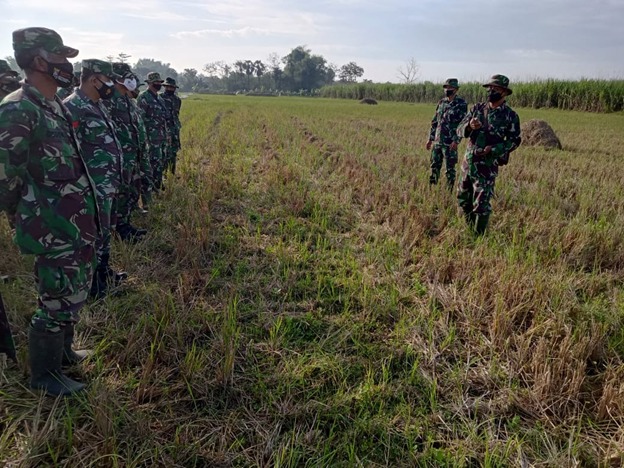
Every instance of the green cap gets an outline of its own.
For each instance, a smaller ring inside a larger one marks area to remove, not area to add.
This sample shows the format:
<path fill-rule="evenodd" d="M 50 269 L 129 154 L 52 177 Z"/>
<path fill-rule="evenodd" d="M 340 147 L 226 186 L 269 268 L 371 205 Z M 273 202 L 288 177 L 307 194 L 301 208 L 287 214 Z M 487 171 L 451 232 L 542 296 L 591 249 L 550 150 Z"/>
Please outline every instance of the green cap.
<path fill-rule="evenodd" d="M 497 86 L 506 89 L 509 95 L 511 95 L 512 91 L 509 87 L 509 78 L 503 75 L 499 74 L 494 74 L 490 79 L 488 83 L 481 85 L 484 87 Z"/>
<path fill-rule="evenodd" d="M 175 79 L 171 78 L 172 77 L 167 77 L 165 80 L 164 85 L 165 87 L 170 86 L 172 86 L 176 88 L 179 88 L 179 86 L 177 86 Z"/>
<path fill-rule="evenodd" d="M 164 80 L 162 80 L 160 74 L 157 72 L 150 72 L 149 74 L 148 72 L 147 79 L 145 80 L 147 83 L 156 82 L 164 82 Z"/>
<path fill-rule="evenodd" d="M 450 78 L 446 80 L 443 86 L 443 88 L 449 88 L 449 87 L 457 89 L 459 88 L 458 78 Z"/>
<path fill-rule="evenodd" d="M 17 30 L 13 32 L 13 48 L 15 52 L 25 51 L 37 48 L 42 48 L 49 52 L 65 56 L 67 58 L 73 58 L 77 56 L 79 52 L 78 50 L 64 45 L 61 36 L 53 30 L 40 27 L 31 27 Z"/>
<path fill-rule="evenodd" d="M 129 64 L 121 62 L 116 62 L 112 64 L 113 66 L 113 72 L 124 78 L 128 77 L 133 74 Z"/>
<path fill-rule="evenodd" d="M 18 74 L 17 72 L 10 68 L 8 62 L 4 60 L 0 60 L 0 75 L 9 74 L 13 74 L 17 76 Z"/>
<path fill-rule="evenodd" d="M 90 72 L 104 75 L 112 79 L 117 79 L 121 77 L 118 74 L 114 73 L 112 63 L 96 59 L 87 59 L 82 61 L 82 73 L 86 70 Z"/>

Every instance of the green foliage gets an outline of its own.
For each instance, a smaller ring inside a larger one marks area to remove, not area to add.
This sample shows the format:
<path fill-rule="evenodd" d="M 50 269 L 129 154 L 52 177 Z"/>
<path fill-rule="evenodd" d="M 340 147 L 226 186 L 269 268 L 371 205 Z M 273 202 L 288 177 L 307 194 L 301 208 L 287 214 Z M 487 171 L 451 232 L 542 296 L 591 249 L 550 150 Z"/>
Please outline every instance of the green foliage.
<path fill-rule="evenodd" d="M 595 112 L 618 112 L 624 110 L 624 80 L 597 80 L 585 79 L 578 81 L 550 80 L 516 83 L 512 83 L 513 94 L 507 99 L 512 106 L 537 108 L 551 108 Z M 424 103 L 434 103 L 443 97 L 442 85 L 429 82 L 414 84 L 379 84 L 373 83 L 339 84 L 323 87 L 319 93 L 323 97 L 349 99 L 357 99 L 370 98 L 378 100 Z M 462 83 L 459 94 L 471 104 L 485 99 L 485 91 L 480 83 Z"/>

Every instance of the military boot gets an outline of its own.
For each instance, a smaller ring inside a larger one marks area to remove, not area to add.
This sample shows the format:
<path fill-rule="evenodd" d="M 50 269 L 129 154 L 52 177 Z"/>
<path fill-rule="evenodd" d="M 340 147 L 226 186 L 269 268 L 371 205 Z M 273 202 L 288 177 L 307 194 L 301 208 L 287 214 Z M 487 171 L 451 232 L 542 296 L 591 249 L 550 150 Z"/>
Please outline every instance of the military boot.
<path fill-rule="evenodd" d="M 46 330 L 46 324 L 44 320 L 36 319 L 37 323 L 29 328 L 29 361 L 31 373 L 30 388 L 37 390 L 43 390 L 49 396 L 69 396 L 84 390 L 85 384 L 73 380 L 63 374 L 61 369 L 63 356 L 64 334 L 61 330 L 53 331 Z"/>
<path fill-rule="evenodd" d="M 68 323 L 63 327 L 64 337 L 64 347 L 62 363 L 63 366 L 71 366 L 79 363 L 92 354 L 92 350 L 83 350 L 73 351 L 72 346 L 75 332 L 73 323 Z"/>
<path fill-rule="evenodd" d="M 464 216 L 466 221 L 468 225 L 471 229 L 475 229 L 476 218 L 477 216 L 475 213 L 471 211 L 472 212 L 464 212 Z"/>
<path fill-rule="evenodd" d="M 98 266 L 96 270 L 96 274 L 102 275 L 102 279 L 110 286 L 115 287 L 119 286 L 123 281 L 127 279 L 128 274 L 124 271 L 116 272 L 110 267 L 110 253 L 104 253 L 99 260 Z"/>
<path fill-rule="evenodd" d="M 484 234 L 487 228 L 489 220 L 490 215 L 488 214 L 481 214 L 477 216 L 476 220 L 475 229 L 475 233 L 480 236 Z"/>
<path fill-rule="evenodd" d="M 101 299 L 105 297 L 107 292 L 108 286 L 106 276 L 98 265 L 95 270 L 93 276 L 91 288 L 89 293 L 89 297 L 93 299 Z"/>
<path fill-rule="evenodd" d="M 127 242 L 134 244 L 142 241 L 142 237 L 148 232 L 144 229 L 138 229 L 134 227 L 128 223 L 118 224 L 116 232 L 122 241 Z"/>

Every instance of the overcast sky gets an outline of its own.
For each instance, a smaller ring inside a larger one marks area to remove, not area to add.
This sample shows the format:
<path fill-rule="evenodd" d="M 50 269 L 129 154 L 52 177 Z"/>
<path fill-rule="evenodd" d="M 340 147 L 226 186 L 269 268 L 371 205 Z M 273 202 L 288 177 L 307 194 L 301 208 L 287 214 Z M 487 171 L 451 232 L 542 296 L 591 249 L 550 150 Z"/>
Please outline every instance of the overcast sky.
<path fill-rule="evenodd" d="M 105 57 L 123 52 L 131 55 L 130 63 L 144 57 L 169 62 L 179 73 L 185 68 L 202 69 L 205 63 L 220 60 L 230 63 L 240 59 L 266 60 L 271 52 L 285 57 L 295 46 L 304 45 L 339 66 L 353 60 L 365 70 L 364 79 L 399 82 L 397 70 L 413 57 L 420 66 L 421 79 L 439 81 L 453 75 L 464 81 L 483 79 L 497 73 L 506 74 L 514 81 L 538 78 L 624 78 L 624 0 L 310 0 L 306 2 L 279 0 L 97 0 L 0 0 L 0 57 L 12 54 L 11 31 L 22 27 L 43 26 L 58 30 L 67 45 L 80 49 L 79 59 Z"/>

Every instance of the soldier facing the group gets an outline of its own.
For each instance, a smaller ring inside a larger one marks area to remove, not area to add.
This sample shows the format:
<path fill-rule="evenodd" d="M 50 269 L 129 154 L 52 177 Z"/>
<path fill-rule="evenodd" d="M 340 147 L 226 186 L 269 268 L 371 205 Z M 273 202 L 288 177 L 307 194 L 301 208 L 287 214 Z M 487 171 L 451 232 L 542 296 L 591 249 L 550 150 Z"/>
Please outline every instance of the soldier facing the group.
<path fill-rule="evenodd" d="M 173 78 L 167 77 L 164 83 L 164 91 L 161 96 L 167 108 L 168 112 L 167 120 L 170 137 L 170 144 L 168 149 L 167 162 L 167 167 L 174 175 L 176 170 L 177 153 L 181 147 L 180 140 L 180 133 L 181 125 L 179 116 L 181 107 L 181 100 L 174 92 L 179 88 Z"/>
<path fill-rule="evenodd" d="M 438 183 L 443 162 L 446 164 L 446 176 L 448 188 L 452 189 L 455 183 L 456 175 L 455 167 L 458 160 L 457 149 L 462 137 L 457 132 L 457 127 L 467 113 L 467 105 L 464 99 L 457 95 L 459 84 L 457 78 L 448 78 L 444 84 L 445 97 L 438 102 L 434 116 L 432 120 L 428 140 L 426 144 L 426 149 L 431 151 L 431 172 L 429 183 L 433 185 Z"/>
<path fill-rule="evenodd" d="M 512 94 L 507 76 L 498 74 L 491 77 L 489 82 L 483 85 L 488 89 L 487 101 L 476 104 L 460 123 L 457 129 L 458 136 L 468 138 L 468 144 L 462 166 L 462 176 L 458 189 L 459 204 L 469 225 L 479 235 L 484 234 L 488 224 L 492 208 L 490 202 L 494 192 L 495 182 L 500 166 L 508 163 L 510 154 L 521 144 L 521 133 L 519 117 L 506 102 L 506 97 Z"/>

